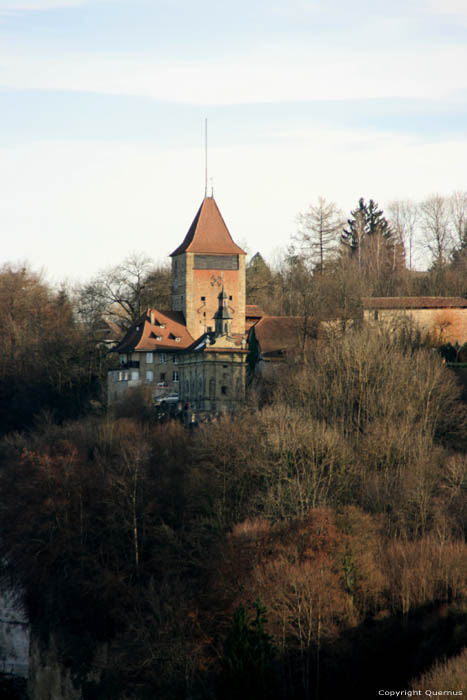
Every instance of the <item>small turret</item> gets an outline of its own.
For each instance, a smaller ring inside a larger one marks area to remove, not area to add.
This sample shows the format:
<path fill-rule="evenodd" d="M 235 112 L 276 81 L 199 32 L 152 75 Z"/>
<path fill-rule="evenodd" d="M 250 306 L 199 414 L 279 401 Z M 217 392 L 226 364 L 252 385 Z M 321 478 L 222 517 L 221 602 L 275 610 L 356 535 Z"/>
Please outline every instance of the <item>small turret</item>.
<path fill-rule="evenodd" d="M 218 309 L 214 315 L 215 325 L 215 332 L 216 336 L 226 335 L 230 335 L 231 327 L 232 315 L 230 312 L 228 305 L 228 298 L 223 286 L 221 291 L 218 296 Z"/>

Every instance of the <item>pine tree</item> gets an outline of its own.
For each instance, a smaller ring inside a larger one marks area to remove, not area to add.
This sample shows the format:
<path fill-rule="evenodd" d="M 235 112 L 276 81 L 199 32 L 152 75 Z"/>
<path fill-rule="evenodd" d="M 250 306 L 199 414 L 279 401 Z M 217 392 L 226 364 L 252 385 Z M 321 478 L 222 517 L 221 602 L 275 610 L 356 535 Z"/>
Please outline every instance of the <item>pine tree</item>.
<path fill-rule="evenodd" d="M 342 232 L 341 241 L 348 249 L 352 258 L 356 261 L 361 274 L 366 278 L 376 282 L 387 280 L 390 275 L 403 269 L 405 262 L 404 248 L 402 241 L 398 240 L 385 216 L 383 211 L 374 200 L 370 199 L 367 205 L 364 198 L 360 198 L 358 207 L 351 212 L 351 217 L 348 221 L 348 227 Z"/>
<path fill-rule="evenodd" d="M 274 657 L 275 653 L 271 636 L 265 631 L 266 615 L 267 609 L 258 598 L 253 605 L 255 612 L 255 617 L 251 620 L 244 606 L 239 606 L 232 616 L 232 623 L 224 644 L 222 662 L 222 670 L 220 694 L 224 698 L 260 698 L 269 696 L 267 692 L 273 685 Z"/>

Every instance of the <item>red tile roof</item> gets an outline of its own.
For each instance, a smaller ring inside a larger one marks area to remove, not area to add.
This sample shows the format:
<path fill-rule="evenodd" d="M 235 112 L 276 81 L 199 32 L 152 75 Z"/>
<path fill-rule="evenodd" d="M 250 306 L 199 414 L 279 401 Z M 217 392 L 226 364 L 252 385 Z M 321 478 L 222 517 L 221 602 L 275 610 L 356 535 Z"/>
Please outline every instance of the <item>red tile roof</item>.
<path fill-rule="evenodd" d="M 264 312 L 263 311 L 258 305 L 252 304 L 247 304 L 245 307 L 245 317 L 248 318 L 260 318 L 264 316 Z"/>
<path fill-rule="evenodd" d="M 459 297 L 368 297 L 362 299 L 363 309 L 424 309 L 447 308 L 467 308 L 467 299 Z"/>
<path fill-rule="evenodd" d="M 151 309 L 138 319 L 130 328 L 120 343 L 114 348 L 114 352 L 149 351 L 169 351 L 185 349 L 194 342 L 186 327 L 183 316 L 180 312 L 168 311 L 161 312 L 155 309 Z M 154 324 L 150 322 L 153 317 Z"/>
<path fill-rule="evenodd" d="M 175 256 L 185 252 L 208 254 L 228 255 L 235 254 L 245 254 L 245 251 L 235 244 L 229 232 L 215 201 L 213 197 L 205 197 L 196 215 L 186 236 L 181 245 L 172 252 L 170 256 Z"/>
<path fill-rule="evenodd" d="M 261 353 L 264 354 L 274 353 L 287 350 L 289 348 L 296 348 L 303 340 L 303 318 L 299 317 L 265 316 L 254 325 L 252 329 L 259 344 Z"/>

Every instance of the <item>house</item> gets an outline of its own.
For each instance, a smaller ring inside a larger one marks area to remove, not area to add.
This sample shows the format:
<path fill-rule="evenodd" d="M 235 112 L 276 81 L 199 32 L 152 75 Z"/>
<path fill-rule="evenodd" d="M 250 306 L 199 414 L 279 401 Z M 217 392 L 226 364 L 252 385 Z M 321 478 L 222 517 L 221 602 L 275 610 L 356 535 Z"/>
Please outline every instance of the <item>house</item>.
<path fill-rule="evenodd" d="M 155 399 L 179 393 L 179 360 L 181 351 L 193 344 L 193 337 L 188 333 L 182 313 L 169 311 L 163 312 L 149 308 L 128 330 L 123 339 L 112 351 L 120 354 L 120 366 L 118 370 L 113 370 L 108 373 L 108 403 L 110 404 L 121 398 L 130 387 L 147 386 L 151 391 Z"/>
<path fill-rule="evenodd" d="M 248 364 L 250 372 L 260 375 L 264 375 L 270 372 L 277 363 L 300 355 L 308 336 L 304 331 L 304 322 L 302 317 L 263 316 L 250 327 L 248 335 L 248 345 L 249 349 Z"/>
<path fill-rule="evenodd" d="M 150 309 L 136 321 L 113 351 L 120 354 L 120 368 L 108 373 L 108 400 L 110 404 L 122 397 L 129 388 L 141 386 L 147 387 L 155 399 L 178 397 L 180 403 L 188 405 L 198 411 L 211 411 L 234 410 L 245 397 L 246 349 L 245 260 L 246 254 L 233 240 L 213 197 L 205 197 L 183 241 L 172 253 L 172 307 L 170 311 Z M 249 309 L 248 323 L 258 320 L 260 309 Z"/>
<path fill-rule="evenodd" d="M 201 335 L 192 345 L 183 352 L 180 367 L 180 391 L 182 400 L 199 412 L 234 411 L 243 403 L 245 396 L 247 346 L 244 334 L 235 334 L 232 329 L 233 315 L 230 310 L 227 293 L 222 289 L 218 296 L 218 307 L 214 317 L 214 330 L 209 330 Z"/>
<path fill-rule="evenodd" d="M 430 334 L 434 341 L 438 344 L 448 343 L 462 345 L 467 342 L 467 298 L 451 297 L 369 297 L 362 300 L 364 321 L 383 323 L 391 327 L 395 327 L 408 319 L 417 324 L 420 329 Z"/>

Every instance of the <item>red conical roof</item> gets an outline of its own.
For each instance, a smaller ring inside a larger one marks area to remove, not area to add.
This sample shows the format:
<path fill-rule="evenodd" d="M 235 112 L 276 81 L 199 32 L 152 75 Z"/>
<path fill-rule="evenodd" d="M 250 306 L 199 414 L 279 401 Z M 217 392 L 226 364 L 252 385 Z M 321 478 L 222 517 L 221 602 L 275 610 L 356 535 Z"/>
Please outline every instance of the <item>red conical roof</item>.
<path fill-rule="evenodd" d="M 213 197 L 205 197 L 182 244 L 174 251 L 170 254 L 173 256 L 186 252 L 206 254 L 216 254 L 218 255 L 227 254 L 231 255 L 246 254 L 240 247 L 235 244 L 229 232 L 215 201 Z"/>

